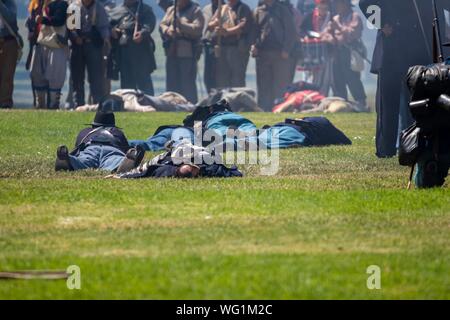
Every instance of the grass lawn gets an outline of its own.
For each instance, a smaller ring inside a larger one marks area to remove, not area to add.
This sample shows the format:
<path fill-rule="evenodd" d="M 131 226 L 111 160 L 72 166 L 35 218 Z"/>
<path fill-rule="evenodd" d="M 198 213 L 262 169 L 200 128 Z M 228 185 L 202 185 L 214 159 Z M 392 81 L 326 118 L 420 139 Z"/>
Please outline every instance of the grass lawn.
<path fill-rule="evenodd" d="M 374 155 L 374 114 L 353 114 L 335 115 L 328 117 L 354 141 L 352 146 L 283 150 L 281 154 L 281 168 L 275 177 L 260 176 L 258 168 L 253 166 L 241 167 L 246 176 L 241 179 L 154 180 L 114 181 L 102 179 L 103 172 L 54 173 L 53 168 L 56 147 L 61 144 L 73 145 L 77 132 L 94 117 L 92 113 L 21 111 L 0 112 L 0 270 L 49 269 L 65 269 L 70 265 L 81 266 L 82 290 L 68 290 L 65 281 L 33 280 L 0 280 L 0 299 L 65 298 L 223 299 L 332 299 L 450 298 L 450 193 L 448 187 L 429 191 L 405 190 L 409 169 L 398 167 L 396 159 L 378 160 Z M 129 139 L 146 138 L 161 124 L 179 124 L 185 115 L 168 113 L 140 114 L 122 113 L 116 115 L 118 125 L 124 129 Z M 381 290 L 368 290 L 366 268 L 377 264 L 381 269 Z M 245 114 L 258 125 L 271 124 L 293 115 Z"/>

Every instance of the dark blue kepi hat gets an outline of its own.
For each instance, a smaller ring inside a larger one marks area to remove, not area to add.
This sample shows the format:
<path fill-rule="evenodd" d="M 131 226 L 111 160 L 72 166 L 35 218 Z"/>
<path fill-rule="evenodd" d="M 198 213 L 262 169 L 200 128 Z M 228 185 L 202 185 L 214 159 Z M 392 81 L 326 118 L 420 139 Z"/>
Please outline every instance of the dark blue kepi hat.
<path fill-rule="evenodd" d="M 99 110 L 98 110 L 95 115 L 94 121 L 90 124 L 93 126 L 113 127 L 115 127 L 115 116 L 113 112 L 106 112 Z"/>

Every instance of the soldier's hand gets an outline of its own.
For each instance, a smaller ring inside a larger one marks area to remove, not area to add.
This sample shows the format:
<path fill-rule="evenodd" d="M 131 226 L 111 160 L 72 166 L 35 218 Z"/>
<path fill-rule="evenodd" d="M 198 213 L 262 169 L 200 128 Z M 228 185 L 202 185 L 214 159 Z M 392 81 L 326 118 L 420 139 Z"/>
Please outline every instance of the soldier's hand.
<path fill-rule="evenodd" d="M 37 24 L 41 24 L 42 22 L 42 16 L 41 15 L 37 15 L 35 19 L 35 21 Z"/>
<path fill-rule="evenodd" d="M 116 28 L 112 28 L 111 33 L 112 38 L 114 39 L 118 39 L 120 36 L 120 31 Z"/>
<path fill-rule="evenodd" d="M 393 27 L 391 25 L 387 24 L 385 24 L 381 30 L 385 36 L 389 36 L 392 35 L 393 31 Z"/>
<path fill-rule="evenodd" d="M 83 43 L 83 41 L 81 37 L 77 36 L 75 38 L 75 44 L 78 45 L 82 45 Z"/>
<path fill-rule="evenodd" d="M 105 39 L 104 42 L 103 49 L 102 47 L 102 52 L 103 56 L 108 56 L 111 50 L 111 43 L 109 39 Z"/>
<path fill-rule="evenodd" d="M 142 32 L 136 32 L 133 36 L 133 41 L 139 44 L 140 43 L 141 43 L 143 39 L 142 34 Z"/>
<path fill-rule="evenodd" d="M 168 37 L 173 38 L 175 34 L 175 30 L 173 28 L 169 28 L 166 33 Z"/>
<path fill-rule="evenodd" d="M 331 25 L 332 29 L 339 30 L 341 29 L 341 26 L 340 25 L 336 20 L 332 19 L 331 21 Z"/>
<path fill-rule="evenodd" d="M 251 56 L 254 57 L 254 58 L 258 56 L 258 50 L 256 46 L 254 45 L 252 45 L 250 51 Z"/>
<path fill-rule="evenodd" d="M 281 58 L 285 60 L 289 58 L 289 53 L 285 51 L 282 51 L 281 54 Z"/>
<path fill-rule="evenodd" d="M 215 30 L 214 30 L 217 35 L 223 36 L 227 36 L 228 34 L 228 30 L 225 28 L 216 27 Z"/>
<path fill-rule="evenodd" d="M 217 18 L 213 18 L 209 23 L 208 26 L 210 29 L 210 30 L 214 29 L 219 26 L 219 20 Z"/>

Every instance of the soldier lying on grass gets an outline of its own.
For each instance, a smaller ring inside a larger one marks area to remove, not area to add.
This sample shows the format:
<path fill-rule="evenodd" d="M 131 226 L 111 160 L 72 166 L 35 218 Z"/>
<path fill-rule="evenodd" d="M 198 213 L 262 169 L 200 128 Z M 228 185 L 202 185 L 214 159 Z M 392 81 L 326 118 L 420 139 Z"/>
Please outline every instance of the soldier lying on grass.
<path fill-rule="evenodd" d="M 145 152 L 140 146 L 130 147 L 127 139 L 122 130 L 115 126 L 115 114 L 109 110 L 114 110 L 115 99 L 106 99 L 101 104 L 90 127 L 83 129 L 79 134 L 76 140 L 75 149 L 69 153 L 68 148 L 64 145 L 57 148 L 57 158 L 55 164 L 55 171 L 71 171 L 87 169 L 99 169 L 108 171 L 121 173 L 129 171 L 137 167 L 141 162 L 144 156 Z"/>

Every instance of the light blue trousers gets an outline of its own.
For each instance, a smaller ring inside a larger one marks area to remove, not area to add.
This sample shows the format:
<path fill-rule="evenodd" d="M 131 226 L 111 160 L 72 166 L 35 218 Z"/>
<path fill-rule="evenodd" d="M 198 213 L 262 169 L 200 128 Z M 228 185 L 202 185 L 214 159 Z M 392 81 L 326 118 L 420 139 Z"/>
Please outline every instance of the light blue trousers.
<path fill-rule="evenodd" d="M 121 163 L 125 158 L 125 154 L 120 150 L 114 147 L 105 145 L 90 145 L 80 152 L 79 156 L 74 156 L 70 155 L 70 162 L 74 170 L 93 169 L 99 169 L 107 171 L 112 171 L 116 170 Z"/>

